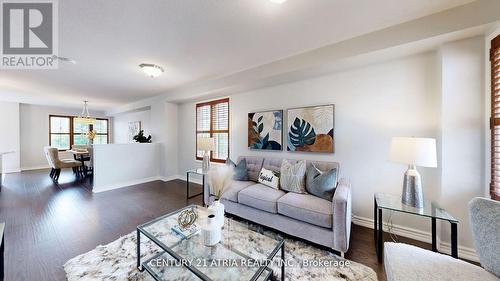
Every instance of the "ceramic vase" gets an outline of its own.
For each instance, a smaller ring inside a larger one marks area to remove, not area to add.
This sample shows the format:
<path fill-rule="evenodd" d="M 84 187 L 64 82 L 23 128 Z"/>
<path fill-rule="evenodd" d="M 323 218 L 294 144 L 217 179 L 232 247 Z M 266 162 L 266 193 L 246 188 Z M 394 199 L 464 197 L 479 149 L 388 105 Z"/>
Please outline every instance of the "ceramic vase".
<path fill-rule="evenodd" d="M 224 227 L 224 223 L 225 207 L 220 201 L 221 200 L 216 199 L 212 205 L 214 210 L 215 217 L 220 228 L 222 228 Z"/>
<path fill-rule="evenodd" d="M 205 246 L 214 246 L 221 241 L 221 229 L 218 225 L 214 214 L 209 214 L 206 219 L 206 221 L 203 227 L 202 228 L 202 232 Z"/>

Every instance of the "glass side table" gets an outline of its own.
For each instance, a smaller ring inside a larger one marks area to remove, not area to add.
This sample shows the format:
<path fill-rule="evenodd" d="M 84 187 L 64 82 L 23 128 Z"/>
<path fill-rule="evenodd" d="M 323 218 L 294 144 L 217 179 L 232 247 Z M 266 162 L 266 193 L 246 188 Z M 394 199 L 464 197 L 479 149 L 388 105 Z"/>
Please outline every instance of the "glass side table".
<path fill-rule="evenodd" d="M 204 172 L 201 168 L 197 168 L 197 169 L 188 170 L 186 173 L 186 198 L 187 200 L 193 198 L 197 196 L 202 195 L 203 203 L 205 206 L 205 193 L 204 195 L 205 187 L 205 180 L 207 173 L 208 172 Z M 190 175 L 192 174 L 201 175 L 202 179 L 202 192 L 192 195 L 189 194 Z"/>
<path fill-rule="evenodd" d="M 451 256 L 458 259 L 457 236 L 457 229 L 458 221 L 445 210 L 439 207 L 435 202 L 425 201 L 424 203 L 424 207 L 420 209 L 404 205 L 401 201 L 401 196 L 381 193 L 375 193 L 374 198 L 374 235 L 378 260 L 380 262 L 382 262 L 383 252 L 383 224 L 382 211 L 387 210 L 399 212 L 429 218 L 431 219 L 432 237 L 432 251 L 437 252 L 436 225 L 437 219 L 450 222 L 451 227 Z"/>

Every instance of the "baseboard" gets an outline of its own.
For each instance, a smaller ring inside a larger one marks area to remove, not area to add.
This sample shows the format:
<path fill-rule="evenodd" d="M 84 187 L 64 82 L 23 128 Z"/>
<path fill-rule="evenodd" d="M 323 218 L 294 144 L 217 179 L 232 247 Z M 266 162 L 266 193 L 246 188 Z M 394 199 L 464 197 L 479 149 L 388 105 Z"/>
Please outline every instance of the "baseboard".
<path fill-rule="evenodd" d="M 48 169 L 51 167 L 47 165 L 41 165 L 39 166 L 23 167 L 21 169 L 22 171 L 39 170 L 44 169 Z"/>
<path fill-rule="evenodd" d="M 93 191 L 94 193 L 98 193 L 112 190 L 120 188 L 128 187 L 154 181 L 161 180 L 162 180 L 162 177 L 158 176 L 154 176 L 156 177 L 151 177 L 145 178 L 129 181 L 119 183 L 100 186 L 95 186 L 93 187 Z"/>
<path fill-rule="evenodd" d="M 1 171 L 1 173 L 6 174 L 12 173 L 16 173 L 21 172 L 21 169 L 13 168 L 15 169 L 3 169 L 3 171 Z"/>
<path fill-rule="evenodd" d="M 396 234 L 396 235 L 416 240 L 428 243 L 432 243 L 431 234 L 430 232 L 420 230 L 408 227 L 392 224 L 392 233 Z M 476 251 L 472 248 L 458 245 L 458 251 L 459 257 L 465 259 L 478 262 L 479 260 Z M 356 216 L 352 216 L 352 221 L 354 224 L 373 229 L 374 225 L 374 221 L 373 219 Z M 438 236 L 437 243 L 439 252 L 450 254 L 451 252 L 451 247 L 450 243 L 442 242 Z M 383 222 L 383 228 L 386 233 L 389 229 L 387 222 Z"/>
<path fill-rule="evenodd" d="M 424 231 L 411 228 L 393 224 L 392 228 L 392 232 L 397 235 L 416 240 L 428 243 L 432 243 L 431 234 L 432 233 Z M 374 225 L 373 219 L 365 218 L 357 216 L 353 216 L 352 221 L 354 224 L 373 229 Z M 388 232 L 389 226 L 384 220 L 383 225 L 384 231 Z"/>
<path fill-rule="evenodd" d="M 479 259 L 475 249 L 468 247 L 460 246 L 459 244 L 458 249 L 459 257 L 468 260 L 472 261 L 479 262 Z M 438 250 L 443 253 L 451 254 L 451 244 L 447 242 L 441 242 L 439 243 L 438 244 Z"/>
<path fill-rule="evenodd" d="M 180 177 L 177 175 L 172 175 L 174 176 L 169 176 L 167 177 L 161 176 L 160 179 L 161 180 L 165 182 L 166 182 L 178 179 Z"/>

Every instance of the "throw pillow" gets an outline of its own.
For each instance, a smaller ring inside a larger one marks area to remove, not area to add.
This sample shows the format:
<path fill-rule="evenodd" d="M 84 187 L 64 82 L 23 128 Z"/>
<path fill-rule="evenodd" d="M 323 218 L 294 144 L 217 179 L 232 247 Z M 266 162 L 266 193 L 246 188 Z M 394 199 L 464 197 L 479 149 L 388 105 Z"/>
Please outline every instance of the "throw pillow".
<path fill-rule="evenodd" d="M 247 163 L 245 158 L 244 158 L 236 165 L 233 161 L 228 158 L 226 161 L 226 164 L 233 167 L 234 169 L 234 173 L 233 180 L 243 181 L 247 181 L 249 180 L 247 170 Z"/>
<path fill-rule="evenodd" d="M 325 172 L 320 171 L 312 162 L 307 168 L 306 177 L 306 188 L 307 192 L 318 197 L 331 201 L 333 197 L 335 190 L 337 186 L 337 169 L 335 168 Z"/>
<path fill-rule="evenodd" d="M 274 172 L 274 171 L 263 168 L 262 168 L 260 173 L 259 175 L 258 182 L 265 185 L 275 189 L 279 189 L 279 178 L 280 176 L 278 172 Z"/>
<path fill-rule="evenodd" d="M 286 159 L 284 159 L 281 166 L 280 173 L 280 185 L 282 190 L 303 194 L 306 194 L 305 182 L 306 170 L 306 161 L 302 160 L 298 161 L 294 164 L 289 163 Z"/>

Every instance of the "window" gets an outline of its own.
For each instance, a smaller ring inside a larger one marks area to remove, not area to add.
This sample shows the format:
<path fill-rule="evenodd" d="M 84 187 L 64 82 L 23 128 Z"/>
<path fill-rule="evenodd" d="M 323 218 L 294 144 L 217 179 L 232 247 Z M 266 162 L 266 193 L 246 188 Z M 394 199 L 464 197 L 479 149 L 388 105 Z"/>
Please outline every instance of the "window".
<path fill-rule="evenodd" d="M 500 200 L 500 35 L 491 41 L 490 59 L 491 63 L 491 116 L 490 120 L 491 138 L 491 178 L 490 189 L 491 199 Z"/>
<path fill-rule="evenodd" d="M 50 135 L 49 144 L 54 147 L 56 147 L 61 150 L 65 150 L 70 149 L 71 145 L 70 139 L 71 133 L 70 127 L 71 121 L 71 117 L 55 116 L 50 116 Z"/>
<path fill-rule="evenodd" d="M 87 139 L 86 134 L 88 125 L 80 122 L 73 116 L 67 116 L 49 115 L 49 145 L 57 148 L 60 150 L 68 150 L 74 145 L 83 145 L 87 144 Z M 96 131 L 96 136 L 94 139 L 94 144 L 107 144 L 109 139 L 108 128 L 108 120 L 98 118 L 93 126 L 93 130 Z"/>
<path fill-rule="evenodd" d="M 215 140 L 215 150 L 211 152 L 210 157 L 212 162 L 225 162 L 229 155 L 229 98 L 196 104 L 196 140 L 200 137 L 213 137 Z M 202 160 L 203 153 L 205 152 L 197 150 L 196 153 L 196 160 Z"/>

